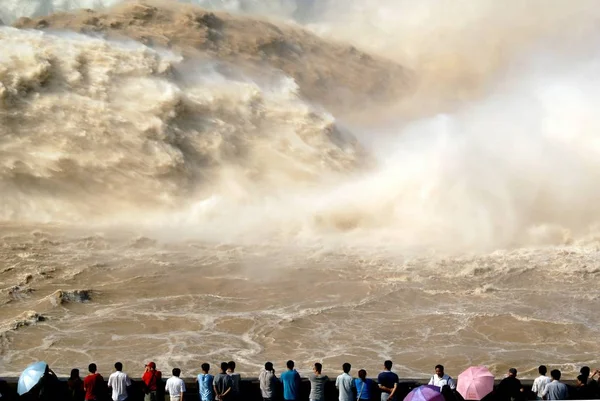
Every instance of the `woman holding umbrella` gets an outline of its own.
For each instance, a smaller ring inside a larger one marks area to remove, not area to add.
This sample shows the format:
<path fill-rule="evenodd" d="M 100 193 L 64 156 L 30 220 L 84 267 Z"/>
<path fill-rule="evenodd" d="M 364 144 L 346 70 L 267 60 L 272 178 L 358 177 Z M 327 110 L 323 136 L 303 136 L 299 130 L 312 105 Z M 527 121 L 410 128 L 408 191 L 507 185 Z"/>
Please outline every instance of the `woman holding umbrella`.
<path fill-rule="evenodd" d="M 27 367 L 22 373 L 19 379 L 18 386 L 18 392 L 21 397 L 20 399 L 46 401 L 55 401 L 60 399 L 64 399 L 65 394 L 59 380 L 54 373 L 45 362 L 37 362 Z"/>

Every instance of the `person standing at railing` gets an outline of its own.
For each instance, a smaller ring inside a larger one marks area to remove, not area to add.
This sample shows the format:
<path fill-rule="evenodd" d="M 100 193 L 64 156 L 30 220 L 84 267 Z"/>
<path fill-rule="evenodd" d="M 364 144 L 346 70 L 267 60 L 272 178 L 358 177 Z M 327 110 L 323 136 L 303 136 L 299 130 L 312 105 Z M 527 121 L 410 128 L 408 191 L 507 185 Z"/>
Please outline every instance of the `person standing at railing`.
<path fill-rule="evenodd" d="M 229 400 L 231 395 L 232 389 L 232 381 L 231 377 L 227 374 L 228 366 L 228 362 L 222 362 L 220 368 L 221 369 L 220 373 L 215 376 L 213 386 L 215 395 L 215 399 L 218 401 Z"/>
<path fill-rule="evenodd" d="M 162 375 L 161 371 L 157 370 L 155 362 L 149 362 L 146 366 L 142 379 L 144 386 L 144 390 L 145 396 L 144 401 L 158 401 L 159 399 L 160 386 L 162 383 Z"/>
<path fill-rule="evenodd" d="M 311 389 L 309 397 L 310 401 L 325 401 L 325 386 L 329 379 L 327 375 L 322 374 L 322 363 L 315 363 L 313 369 L 313 374 L 309 375 L 309 380 L 311 385 Z"/>
<path fill-rule="evenodd" d="M 271 401 L 275 398 L 276 392 L 277 379 L 273 365 L 271 362 L 266 362 L 264 368 L 259 375 L 259 382 L 262 395 L 263 401 Z"/>
<path fill-rule="evenodd" d="M 213 389 L 214 381 L 214 375 L 209 374 L 210 366 L 208 363 L 204 363 L 201 365 L 202 373 L 198 375 L 196 380 L 198 384 L 199 393 L 200 397 L 200 401 L 214 401 L 215 397 L 214 388 Z"/>
<path fill-rule="evenodd" d="M 551 371 L 552 382 L 546 386 L 542 395 L 544 400 L 566 400 L 568 397 L 568 389 L 566 385 L 560 381 L 561 376 L 561 372 L 555 369 Z"/>
<path fill-rule="evenodd" d="M 381 390 L 381 401 L 391 401 L 395 400 L 395 394 L 397 390 L 398 386 L 399 378 L 397 374 L 391 371 L 393 364 L 391 360 L 386 360 L 384 363 L 384 371 L 378 375 L 378 383 Z"/>
<path fill-rule="evenodd" d="M 181 370 L 178 368 L 174 368 L 172 371 L 172 377 L 167 380 L 165 387 L 165 392 L 169 394 L 170 401 L 184 401 L 184 395 L 186 391 L 186 387 L 184 381 L 180 378 Z"/>
<path fill-rule="evenodd" d="M 356 399 L 359 401 L 366 401 L 371 399 L 371 395 L 374 383 L 371 379 L 367 379 L 367 374 L 366 370 L 362 369 L 358 371 L 358 378 L 354 379 L 354 387 L 356 391 Z"/>
<path fill-rule="evenodd" d="M 112 394 L 112 401 L 126 401 L 128 398 L 128 388 L 132 384 L 130 379 L 127 374 L 122 372 L 123 367 L 121 362 L 116 362 L 114 366 L 116 371 L 110 375 L 108 381 L 108 386 L 109 390 Z"/>
<path fill-rule="evenodd" d="M 351 363 L 344 363 L 342 367 L 344 372 L 336 378 L 336 387 L 339 392 L 339 401 L 353 401 L 353 380 L 351 375 L 349 374 L 351 369 Z"/>
<path fill-rule="evenodd" d="M 546 376 L 547 371 L 547 367 L 545 365 L 541 365 L 538 369 L 540 376 L 535 379 L 531 389 L 532 392 L 536 394 L 536 400 L 542 400 L 542 395 L 544 391 L 546 386 L 551 382 L 550 378 Z"/>
<path fill-rule="evenodd" d="M 228 363 L 228 368 L 227 373 L 232 380 L 232 387 L 231 394 L 228 398 L 232 401 L 239 401 L 240 397 L 240 393 L 241 375 L 235 371 L 236 367 L 236 364 L 233 360 Z"/>
<path fill-rule="evenodd" d="M 285 401 L 294 401 L 299 398 L 300 384 L 301 379 L 299 374 L 294 368 L 294 361 L 289 360 L 286 364 L 288 370 L 282 373 L 280 379 L 283 385 L 283 397 Z"/>

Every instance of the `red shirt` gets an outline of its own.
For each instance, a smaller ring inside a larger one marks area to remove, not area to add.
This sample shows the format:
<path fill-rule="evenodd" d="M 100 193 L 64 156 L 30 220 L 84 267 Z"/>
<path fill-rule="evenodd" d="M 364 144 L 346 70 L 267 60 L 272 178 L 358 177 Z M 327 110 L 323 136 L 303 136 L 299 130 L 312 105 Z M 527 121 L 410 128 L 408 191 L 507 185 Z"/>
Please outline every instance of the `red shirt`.
<path fill-rule="evenodd" d="M 102 392 L 104 385 L 104 379 L 100 374 L 96 373 L 95 374 L 91 374 L 85 377 L 83 384 L 86 393 L 85 396 L 85 400 L 97 400 L 101 399 Z"/>
<path fill-rule="evenodd" d="M 161 380 L 161 372 L 157 370 L 153 371 L 151 371 L 145 372 L 143 376 L 142 377 L 143 382 L 144 382 L 150 391 L 157 391 L 157 380 Z"/>

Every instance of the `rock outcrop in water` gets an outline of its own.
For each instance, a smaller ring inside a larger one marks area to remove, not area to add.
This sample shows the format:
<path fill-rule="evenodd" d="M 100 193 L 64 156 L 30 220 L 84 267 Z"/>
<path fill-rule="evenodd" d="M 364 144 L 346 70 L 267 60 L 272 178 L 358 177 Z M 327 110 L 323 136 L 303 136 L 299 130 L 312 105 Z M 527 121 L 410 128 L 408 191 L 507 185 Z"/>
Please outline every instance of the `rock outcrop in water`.
<path fill-rule="evenodd" d="M 324 104 L 331 110 L 338 111 L 358 107 L 372 101 L 392 101 L 404 96 L 409 88 L 409 71 L 393 62 L 369 55 L 349 45 L 339 44 L 324 40 L 299 27 L 285 25 L 265 20 L 236 16 L 221 12 L 210 12 L 190 5 L 144 2 L 128 3 L 104 12 L 90 10 L 68 13 L 61 13 L 39 18 L 21 18 L 13 26 L 20 28 L 49 29 L 64 29 L 84 33 L 103 33 L 112 38 L 128 37 L 146 44 L 174 49 L 185 54 L 203 53 L 227 61 L 253 69 L 275 68 L 294 78 L 299 85 L 301 93 L 312 101 Z"/>
<path fill-rule="evenodd" d="M 0 333 L 12 330 L 17 330 L 20 328 L 30 326 L 35 324 L 39 322 L 47 320 L 44 316 L 34 311 L 27 311 L 18 316 L 11 322 L 7 323 L 4 327 L 0 326 Z"/>
<path fill-rule="evenodd" d="M 46 298 L 55 306 L 68 303 L 76 302 L 80 303 L 87 302 L 91 300 L 92 290 L 72 290 L 68 291 L 58 290 Z"/>

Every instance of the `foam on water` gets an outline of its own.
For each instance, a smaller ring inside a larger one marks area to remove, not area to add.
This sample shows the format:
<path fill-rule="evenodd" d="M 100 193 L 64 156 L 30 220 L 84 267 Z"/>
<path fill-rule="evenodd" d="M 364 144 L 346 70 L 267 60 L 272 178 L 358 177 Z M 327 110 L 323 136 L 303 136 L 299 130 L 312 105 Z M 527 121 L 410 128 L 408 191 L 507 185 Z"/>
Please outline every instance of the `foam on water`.
<path fill-rule="evenodd" d="M 92 360 L 109 367 L 117 354 L 131 367 L 153 358 L 165 370 L 176 365 L 193 372 L 200 360 L 240 360 L 240 371 L 253 374 L 266 358 L 282 364 L 292 348 L 301 367 L 322 359 L 331 367 L 352 359 L 375 371 L 383 358 L 397 359 L 401 375 L 423 375 L 443 359 L 458 368 L 481 362 L 500 372 L 510 365 L 544 362 L 573 369 L 572 361 L 590 364 L 598 322 L 594 282 L 599 277 L 600 172 L 598 48 L 593 24 L 600 12 L 593 2 L 476 3 L 381 1 L 331 1 L 317 4 L 302 16 L 312 29 L 410 63 L 421 85 L 413 97 L 389 106 L 373 105 L 372 116 L 347 131 L 339 128 L 336 115 L 302 98 L 296 81 L 266 67 L 259 76 L 213 59 L 185 59 L 176 51 L 70 33 L 46 33 L 0 27 L 0 216 L 2 220 L 2 297 L 1 372 L 15 373 L 30 360 L 42 356 L 61 372 Z M 107 2 L 11 2 L 3 2 L 0 17 L 9 22 L 19 14 L 33 16 L 71 7 L 104 7 Z M 299 18 L 295 2 L 210 2 L 213 7 Z M 59 288 L 70 294 L 82 289 L 94 291 L 91 303 L 61 303 L 51 296 Z M 100 333 L 93 341 L 86 332 Z"/>

